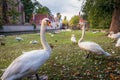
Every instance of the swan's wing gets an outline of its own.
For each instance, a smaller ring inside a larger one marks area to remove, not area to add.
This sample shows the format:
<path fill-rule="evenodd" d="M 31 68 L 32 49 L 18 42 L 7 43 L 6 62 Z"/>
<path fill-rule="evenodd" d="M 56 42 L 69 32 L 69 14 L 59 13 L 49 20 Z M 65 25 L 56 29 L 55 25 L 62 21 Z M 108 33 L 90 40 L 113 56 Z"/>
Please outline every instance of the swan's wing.
<path fill-rule="evenodd" d="M 120 39 L 118 39 L 116 44 L 114 45 L 117 47 L 119 47 L 120 45 Z"/>
<path fill-rule="evenodd" d="M 13 64 L 10 64 L 10 65 L 6 70 L 2 77 L 3 78 L 15 77 L 19 76 L 20 77 L 27 74 L 28 72 L 29 74 L 29 70 L 30 70 L 32 66 L 30 65 L 28 66 L 29 61 L 28 63 L 25 63 L 21 60 L 16 59 L 16 60 L 11 63 Z M 32 64 L 32 63 L 31 62 L 31 64 Z"/>
<path fill-rule="evenodd" d="M 19 73 L 21 69 L 22 63 L 18 60 L 17 59 L 13 61 L 5 71 L 2 77 L 3 78 L 7 78 Z"/>
<path fill-rule="evenodd" d="M 30 72 L 34 72 L 35 71 L 48 59 L 49 55 L 45 55 L 47 54 L 45 50 L 36 50 L 34 51 L 26 52 L 26 53 L 20 56 L 14 60 L 6 70 L 3 75 L 2 78 L 7 77 L 15 76 L 16 74 L 16 76 L 22 74 L 22 75 L 27 74 Z"/>
<path fill-rule="evenodd" d="M 93 52 L 99 52 L 104 50 L 97 44 L 93 42 L 81 42 L 77 45 L 80 45 L 78 46 L 86 50 Z"/>
<path fill-rule="evenodd" d="M 91 48 L 91 50 L 93 50 L 95 52 L 103 51 L 103 50 L 100 45 L 94 42 L 89 42 L 89 44 Z"/>

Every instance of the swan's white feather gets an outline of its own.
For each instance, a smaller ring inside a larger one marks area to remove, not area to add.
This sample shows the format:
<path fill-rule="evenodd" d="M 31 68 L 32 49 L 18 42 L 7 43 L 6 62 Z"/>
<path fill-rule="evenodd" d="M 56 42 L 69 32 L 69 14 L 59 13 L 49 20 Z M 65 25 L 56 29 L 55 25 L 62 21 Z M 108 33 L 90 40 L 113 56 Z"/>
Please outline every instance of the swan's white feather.
<path fill-rule="evenodd" d="M 6 77 L 6 79 L 12 77 L 16 78 L 20 77 L 24 75 L 27 75 L 29 73 L 35 73 L 37 69 L 38 71 L 39 67 L 40 66 L 49 58 L 50 54 L 50 52 L 45 50 L 32 50 L 34 51 L 26 52 L 14 60 L 11 64 L 6 70 L 2 77 L 2 78 Z"/>
<path fill-rule="evenodd" d="M 117 41 L 117 43 L 115 45 L 116 47 L 120 47 L 120 37 Z"/>
<path fill-rule="evenodd" d="M 115 34 L 114 32 L 109 32 L 111 33 L 107 36 L 112 39 L 116 39 L 120 38 L 120 32 L 119 32 Z"/>
<path fill-rule="evenodd" d="M 72 36 L 71 39 L 72 42 L 75 43 L 77 42 L 75 36 Z"/>
<path fill-rule="evenodd" d="M 97 44 L 93 42 L 81 42 L 78 44 L 80 48 L 91 51 L 92 52 L 99 54 L 102 54 L 101 51 L 104 52 L 104 50 Z"/>
<path fill-rule="evenodd" d="M 101 47 L 101 45 L 100 47 L 97 43 L 93 42 L 81 42 L 77 44 L 79 45 L 79 47 L 85 50 L 95 53 L 101 55 L 99 54 L 103 54 L 107 56 L 108 56 L 112 55 L 110 54 L 109 53 L 104 51 Z"/>
<path fill-rule="evenodd" d="M 23 40 L 24 39 L 20 37 L 16 37 L 16 40 L 19 41 Z"/>

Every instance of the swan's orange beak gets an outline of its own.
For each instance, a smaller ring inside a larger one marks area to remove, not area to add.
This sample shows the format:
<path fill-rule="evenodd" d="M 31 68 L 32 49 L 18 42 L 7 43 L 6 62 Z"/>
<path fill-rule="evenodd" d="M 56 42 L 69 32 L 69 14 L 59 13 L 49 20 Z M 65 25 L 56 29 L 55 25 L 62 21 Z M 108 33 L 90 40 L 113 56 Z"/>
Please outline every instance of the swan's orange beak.
<path fill-rule="evenodd" d="M 52 27 L 51 22 L 49 21 L 47 21 L 47 25 L 51 27 Z"/>

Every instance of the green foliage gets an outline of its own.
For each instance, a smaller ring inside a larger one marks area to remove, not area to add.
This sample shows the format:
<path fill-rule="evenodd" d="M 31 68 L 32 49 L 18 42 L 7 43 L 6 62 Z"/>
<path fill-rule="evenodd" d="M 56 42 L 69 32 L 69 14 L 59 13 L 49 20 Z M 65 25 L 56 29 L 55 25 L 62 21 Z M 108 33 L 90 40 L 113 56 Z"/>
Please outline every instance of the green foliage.
<path fill-rule="evenodd" d="M 35 9 L 36 9 L 40 7 L 42 7 L 42 6 L 37 0 L 33 0 L 33 4 Z"/>
<path fill-rule="evenodd" d="M 33 2 L 34 6 L 34 13 L 41 14 L 51 14 L 51 11 L 49 10 L 50 9 L 45 6 L 42 6 L 38 1 L 34 0 Z"/>
<path fill-rule="evenodd" d="M 69 26 L 72 28 L 76 28 L 79 23 L 79 16 L 73 16 L 70 20 L 69 22 Z"/>
<path fill-rule="evenodd" d="M 45 6 L 42 7 L 39 7 L 36 12 L 36 13 L 40 14 L 38 13 L 43 14 L 51 14 L 51 11 L 49 10 L 50 9 Z"/>
<path fill-rule="evenodd" d="M 86 0 L 86 2 L 84 6 L 83 5 L 83 10 L 82 11 L 87 15 L 87 19 L 90 23 L 90 26 L 94 27 L 93 26 L 96 28 L 108 28 L 108 26 L 109 26 L 111 22 L 112 14 L 114 7 L 113 9 L 114 4 L 113 0 Z"/>
<path fill-rule="evenodd" d="M 26 22 L 30 22 L 29 21 L 32 15 L 32 13 L 37 13 L 40 14 L 38 13 L 43 14 L 51 14 L 51 12 L 46 6 L 42 6 L 37 0 L 33 0 L 33 2 L 30 0 L 21 0 L 24 5 L 25 16 Z"/>
<path fill-rule="evenodd" d="M 27 21 L 28 23 L 30 19 L 34 10 L 34 5 L 31 0 L 21 0 L 24 6 L 25 16 L 26 23 Z"/>
<path fill-rule="evenodd" d="M 68 21 L 66 15 L 62 21 L 63 26 L 67 26 L 68 25 Z"/>

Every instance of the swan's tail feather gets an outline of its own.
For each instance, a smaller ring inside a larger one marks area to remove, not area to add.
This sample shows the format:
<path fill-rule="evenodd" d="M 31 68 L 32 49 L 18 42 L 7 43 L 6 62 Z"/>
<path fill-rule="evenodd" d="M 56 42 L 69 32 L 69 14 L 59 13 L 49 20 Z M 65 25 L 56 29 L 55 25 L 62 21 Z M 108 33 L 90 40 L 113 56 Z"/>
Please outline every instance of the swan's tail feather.
<path fill-rule="evenodd" d="M 107 52 L 105 52 L 105 56 L 111 56 L 111 54 Z"/>
<path fill-rule="evenodd" d="M 117 44 L 114 46 L 119 47 L 120 45 L 120 44 Z"/>

